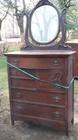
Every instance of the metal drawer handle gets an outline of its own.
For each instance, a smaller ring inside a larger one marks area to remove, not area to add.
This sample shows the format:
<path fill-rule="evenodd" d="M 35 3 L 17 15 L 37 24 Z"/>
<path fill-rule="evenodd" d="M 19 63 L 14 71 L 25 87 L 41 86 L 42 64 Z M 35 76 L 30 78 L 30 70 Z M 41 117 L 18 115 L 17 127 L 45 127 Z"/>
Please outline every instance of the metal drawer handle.
<path fill-rule="evenodd" d="M 14 59 L 13 62 L 17 62 L 17 59 Z"/>
<path fill-rule="evenodd" d="M 58 62 L 58 60 L 56 59 L 53 61 L 56 65 Z"/>
<path fill-rule="evenodd" d="M 19 60 L 15 59 L 11 62 L 16 65 L 18 61 Z"/>
<path fill-rule="evenodd" d="M 52 59 L 52 61 L 51 62 L 56 65 L 60 64 L 59 63 L 59 59 L 57 57 L 56 59 Z"/>
<path fill-rule="evenodd" d="M 33 88 L 32 91 L 37 91 L 37 89 L 35 88 Z"/>
<path fill-rule="evenodd" d="M 20 97 L 21 95 L 20 91 L 19 93 L 18 91 L 16 94 L 17 97 Z"/>
<path fill-rule="evenodd" d="M 23 107 L 19 105 L 20 106 L 16 106 L 16 108 L 20 110 L 24 108 Z"/>
<path fill-rule="evenodd" d="M 56 117 L 60 117 L 60 112 L 58 111 L 54 112 L 51 114 L 54 115 Z"/>
<path fill-rule="evenodd" d="M 54 96 L 53 99 L 57 102 L 58 102 L 62 99 L 60 97 L 56 96 Z"/>

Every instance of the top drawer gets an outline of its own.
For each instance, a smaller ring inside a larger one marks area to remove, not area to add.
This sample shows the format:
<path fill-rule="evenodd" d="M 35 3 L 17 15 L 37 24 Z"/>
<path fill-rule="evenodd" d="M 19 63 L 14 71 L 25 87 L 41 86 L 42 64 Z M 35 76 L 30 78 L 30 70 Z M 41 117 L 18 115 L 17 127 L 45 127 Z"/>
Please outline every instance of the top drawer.
<path fill-rule="evenodd" d="M 39 68 L 37 69 L 43 69 L 58 68 L 63 68 L 64 70 L 65 62 L 65 58 L 61 57 L 52 57 L 50 58 L 46 57 L 48 58 L 44 57 L 46 58 L 42 57 L 44 58 L 40 57 L 42 58 L 38 57 L 40 58 L 36 57 L 32 57 L 34 58 L 19 56 L 21 57 L 17 56 L 19 57 L 15 56 L 12 56 L 8 58 L 8 62 L 12 64 L 22 68 L 26 68 L 26 67 L 30 69 L 37 68 L 35 69 Z"/>

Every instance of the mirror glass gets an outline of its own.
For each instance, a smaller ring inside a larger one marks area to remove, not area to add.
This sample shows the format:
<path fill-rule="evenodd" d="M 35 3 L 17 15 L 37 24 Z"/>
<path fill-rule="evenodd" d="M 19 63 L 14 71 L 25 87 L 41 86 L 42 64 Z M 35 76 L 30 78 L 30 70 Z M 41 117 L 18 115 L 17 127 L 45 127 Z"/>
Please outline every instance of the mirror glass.
<path fill-rule="evenodd" d="M 59 19 L 57 11 L 55 8 L 49 5 L 45 5 L 43 6 L 42 6 L 36 9 L 33 14 L 31 18 L 31 33 L 34 40 L 39 43 L 49 43 L 49 42 L 54 40 L 58 33 L 59 29 Z"/>

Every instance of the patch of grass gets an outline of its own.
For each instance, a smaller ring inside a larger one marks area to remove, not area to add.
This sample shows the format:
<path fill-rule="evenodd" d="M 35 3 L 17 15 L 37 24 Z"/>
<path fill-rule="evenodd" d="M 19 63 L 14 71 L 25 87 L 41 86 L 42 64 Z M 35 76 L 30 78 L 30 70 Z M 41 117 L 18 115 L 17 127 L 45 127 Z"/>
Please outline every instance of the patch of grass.
<path fill-rule="evenodd" d="M 78 94 L 78 80 L 75 80 L 74 85 L 74 93 L 77 94 Z"/>
<path fill-rule="evenodd" d="M 0 43 L 0 53 L 2 54 L 7 52 L 16 51 L 20 50 L 21 46 L 20 45 L 20 41 L 19 43 L 15 42 L 2 42 L 4 43 Z"/>
<path fill-rule="evenodd" d="M 0 56 L 0 92 L 5 93 L 7 93 L 8 89 L 8 80 L 7 67 L 7 62 L 6 64 L 7 58 L 4 56 Z M 7 42 L 3 45 L 6 45 L 6 48 L 8 48 L 8 52 L 15 51 L 19 51 L 20 50 L 19 45 L 20 47 L 20 43 L 9 43 Z M 1 47 L 1 46 L 0 45 L 0 47 Z"/>
<path fill-rule="evenodd" d="M 8 82 L 7 77 L 7 70 L 6 57 L 2 56 L 1 58 L 0 56 L 0 92 L 5 93 L 3 92 L 7 92 L 8 88 L 8 85 L 7 80 Z"/>

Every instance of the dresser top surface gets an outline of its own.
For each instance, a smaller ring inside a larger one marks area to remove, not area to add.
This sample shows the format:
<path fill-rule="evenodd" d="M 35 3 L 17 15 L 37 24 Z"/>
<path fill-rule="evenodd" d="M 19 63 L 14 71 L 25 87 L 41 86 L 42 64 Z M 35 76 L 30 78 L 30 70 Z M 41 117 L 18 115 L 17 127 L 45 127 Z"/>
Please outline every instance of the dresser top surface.
<path fill-rule="evenodd" d="M 30 55 L 42 55 L 40 56 L 45 55 L 54 55 L 52 56 L 57 55 L 70 55 L 76 53 L 75 51 L 65 50 L 41 50 L 39 51 L 33 50 L 29 51 L 18 51 L 5 53 L 4 55 L 8 56 L 9 55 L 27 55 L 25 56 Z"/>

